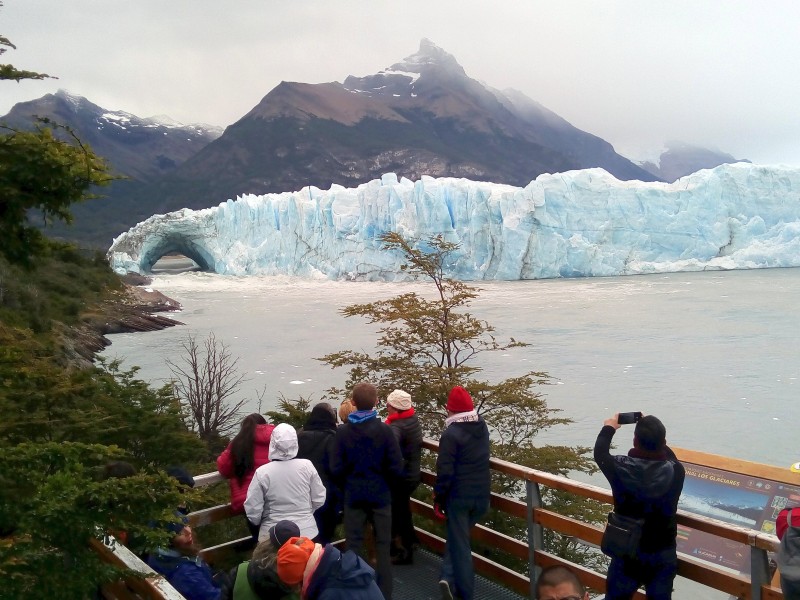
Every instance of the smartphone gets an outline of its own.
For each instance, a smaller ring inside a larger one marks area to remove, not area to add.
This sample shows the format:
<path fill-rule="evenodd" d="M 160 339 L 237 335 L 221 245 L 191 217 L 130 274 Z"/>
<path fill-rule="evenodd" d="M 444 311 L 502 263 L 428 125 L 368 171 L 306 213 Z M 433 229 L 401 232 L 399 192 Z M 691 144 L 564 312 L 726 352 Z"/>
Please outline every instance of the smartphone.
<path fill-rule="evenodd" d="M 638 422 L 642 416 L 642 412 L 626 412 L 618 414 L 618 422 L 620 425 L 627 424 L 632 424 Z"/>

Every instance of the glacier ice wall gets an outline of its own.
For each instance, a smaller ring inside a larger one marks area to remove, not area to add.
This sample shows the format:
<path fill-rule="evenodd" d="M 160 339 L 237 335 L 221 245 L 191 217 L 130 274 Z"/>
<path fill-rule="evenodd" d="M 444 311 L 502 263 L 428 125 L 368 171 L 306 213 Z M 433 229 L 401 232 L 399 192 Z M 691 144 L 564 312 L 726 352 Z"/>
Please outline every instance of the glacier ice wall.
<path fill-rule="evenodd" d="M 326 191 L 310 186 L 299 191 L 259 196 L 246 195 L 200 211 L 186 210 L 151 217 L 115 239 L 108 254 L 116 272 L 146 272 L 164 254 L 175 250 L 195 259 L 203 268 L 230 275 L 272 274 L 389 281 L 406 276 L 400 272 L 401 255 L 381 249 L 380 234 L 389 230 L 421 239 L 437 233 L 461 245 L 448 268 L 450 276 L 466 280 L 496 279 L 505 280 L 634 274 L 712 269 L 736 269 L 800 266 L 800 169 L 740 163 L 697 172 L 670 184 L 617 180 L 601 168 L 542 175 L 523 188 L 461 179 L 424 177 L 416 183 L 390 174 L 351 189 L 335 185 Z"/>

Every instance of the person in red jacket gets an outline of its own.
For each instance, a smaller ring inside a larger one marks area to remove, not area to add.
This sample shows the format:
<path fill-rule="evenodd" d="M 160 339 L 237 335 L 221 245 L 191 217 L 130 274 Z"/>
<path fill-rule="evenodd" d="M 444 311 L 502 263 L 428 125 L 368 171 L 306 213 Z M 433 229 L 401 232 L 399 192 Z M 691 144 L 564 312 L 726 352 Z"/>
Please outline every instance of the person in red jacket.
<path fill-rule="evenodd" d="M 244 514 L 244 503 L 250 483 L 257 468 L 269 462 L 269 448 L 271 436 L 275 426 L 267 423 L 266 419 L 257 412 L 249 415 L 243 420 L 240 431 L 217 459 L 217 467 L 220 473 L 229 480 L 231 495 L 231 509 L 233 514 Z M 248 520 L 248 527 L 254 537 L 258 537 L 258 527 L 254 529 Z"/>

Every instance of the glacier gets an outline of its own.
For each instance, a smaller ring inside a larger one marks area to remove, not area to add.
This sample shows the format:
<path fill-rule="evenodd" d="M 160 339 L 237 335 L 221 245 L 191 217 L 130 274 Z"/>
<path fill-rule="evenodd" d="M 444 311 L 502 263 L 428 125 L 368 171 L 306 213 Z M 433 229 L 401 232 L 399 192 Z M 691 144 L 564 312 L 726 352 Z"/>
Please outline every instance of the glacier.
<path fill-rule="evenodd" d="M 391 173 L 352 189 L 334 185 L 327 191 L 311 186 L 295 192 L 241 196 L 211 208 L 154 215 L 115 238 L 107 256 L 116 273 L 146 273 L 164 255 L 175 251 L 194 259 L 202 269 L 230 275 L 287 275 L 315 278 L 394 281 L 409 277 L 400 267 L 403 255 L 383 249 L 379 236 L 390 230 L 421 241 L 436 234 L 460 245 L 447 265 L 447 276 L 463 280 L 510 280 L 800 266 L 800 168 L 736 163 L 700 171 L 671 183 L 620 181 L 600 168 L 541 175 L 524 187 L 460 179 L 423 177 L 414 182 Z"/>

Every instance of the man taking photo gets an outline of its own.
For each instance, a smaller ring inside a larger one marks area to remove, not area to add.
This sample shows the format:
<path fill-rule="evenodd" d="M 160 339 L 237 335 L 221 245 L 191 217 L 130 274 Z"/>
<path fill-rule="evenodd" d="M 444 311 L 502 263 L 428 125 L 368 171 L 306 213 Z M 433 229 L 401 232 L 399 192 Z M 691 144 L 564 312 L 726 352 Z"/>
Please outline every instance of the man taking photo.
<path fill-rule="evenodd" d="M 677 572 L 676 537 L 677 531 L 676 512 L 685 477 L 685 470 L 666 443 L 666 431 L 662 422 L 654 416 L 646 416 L 636 413 L 633 446 L 626 455 L 610 455 L 610 448 L 613 437 L 620 425 L 619 413 L 605 420 L 594 447 L 594 458 L 611 486 L 614 502 L 614 512 L 625 518 L 640 521 L 641 536 L 637 547 L 627 556 L 613 556 L 608 572 L 606 600 L 629 600 L 640 585 L 644 584 L 648 600 L 667 600 L 672 598 L 672 584 Z"/>

